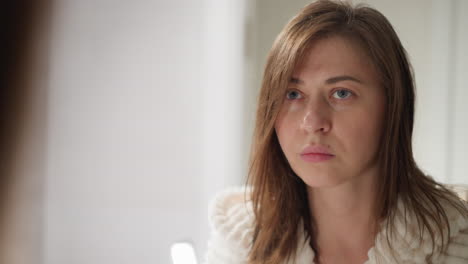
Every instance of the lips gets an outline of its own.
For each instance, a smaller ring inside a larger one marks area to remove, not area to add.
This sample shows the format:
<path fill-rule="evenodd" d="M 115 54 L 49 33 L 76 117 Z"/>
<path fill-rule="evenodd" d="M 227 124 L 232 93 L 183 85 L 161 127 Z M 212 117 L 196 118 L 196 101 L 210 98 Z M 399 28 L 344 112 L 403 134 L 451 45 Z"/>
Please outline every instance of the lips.
<path fill-rule="evenodd" d="M 327 147 L 320 145 L 315 145 L 311 146 L 308 146 L 302 150 L 301 155 L 314 154 L 320 154 L 333 155 L 328 149 Z"/>
<path fill-rule="evenodd" d="M 308 146 L 302 150 L 301 154 L 300 155 L 303 160 L 309 162 L 319 162 L 328 160 L 332 159 L 336 155 L 334 155 L 329 151 L 327 147 L 320 145 L 314 145 L 312 146 Z"/>

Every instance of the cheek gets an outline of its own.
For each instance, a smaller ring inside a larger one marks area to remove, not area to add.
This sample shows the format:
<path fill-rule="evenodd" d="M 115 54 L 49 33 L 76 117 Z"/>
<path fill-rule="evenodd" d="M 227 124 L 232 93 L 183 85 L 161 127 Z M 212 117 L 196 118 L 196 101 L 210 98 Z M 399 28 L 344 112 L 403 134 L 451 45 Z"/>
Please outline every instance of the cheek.
<path fill-rule="evenodd" d="M 279 115 L 275 123 L 275 129 L 278 140 L 283 150 L 284 150 L 284 146 L 286 143 L 285 141 L 291 137 L 287 136 L 291 133 L 288 131 L 288 127 L 291 127 L 287 125 L 288 122 L 284 115 Z"/>
<path fill-rule="evenodd" d="M 336 127 L 339 136 L 342 140 L 342 144 L 345 145 L 346 151 L 352 153 L 357 157 L 372 157 L 377 151 L 382 133 L 383 118 L 380 109 L 373 108 L 373 111 L 367 110 L 354 112 L 351 118 L 349 115 L 334 123 L 340 127 Z"/>
<path fill-rule="evenodd" d="M 298 125 L 296 116 L 293 111 L 289 111 L 292 109 L 287 109 L 287 110 L 280 112 L 275 123 L 275 130 L 280 144 L 284 152 L 287 153 L 289 149 L 291 144 L 291 140 L 295 138 L 295 134 L 297 130 L 297 125 Z"/>
<path fill-rule="evenodd" d="M 290 127 L 293 125 L 297 125 L 297 123 L 298 119 L 301 114 L 302 108 L 301 104 L 297 103 L 291 103 L 285 102 L 282 106 L 275 123 L 275 127 Z"/>

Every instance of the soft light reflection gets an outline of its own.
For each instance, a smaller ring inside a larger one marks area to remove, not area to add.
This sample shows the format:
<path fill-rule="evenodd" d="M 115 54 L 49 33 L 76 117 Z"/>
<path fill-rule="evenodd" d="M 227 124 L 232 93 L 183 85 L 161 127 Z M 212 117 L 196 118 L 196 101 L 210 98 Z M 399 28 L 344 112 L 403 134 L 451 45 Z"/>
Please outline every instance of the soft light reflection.
<path fill-rule="evenodd" d="M 171 253 L 173 264 L 197 264 L 195 253 L 193 246 L 189 243 L 185 242 L 180 242 L 182 243 L 174 243 L 171 248 Z"/>

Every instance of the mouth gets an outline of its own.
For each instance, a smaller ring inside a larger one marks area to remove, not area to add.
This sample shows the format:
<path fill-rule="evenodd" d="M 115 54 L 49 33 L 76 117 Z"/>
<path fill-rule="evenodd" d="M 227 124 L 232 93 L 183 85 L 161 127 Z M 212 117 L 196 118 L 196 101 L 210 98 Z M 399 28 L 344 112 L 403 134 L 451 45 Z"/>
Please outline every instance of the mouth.
<path fill-rule="evenodd" d="M 332 159 L 335 155 L 332 154 L 326 146 L 322 145 L 310 145 L 306 147 L 305 147 L 300 154 L 301 159 L 307 162 L 319 162 L 326 161 Z"/>
<path fill-rule="evenodd" d="M 302 160 L 306 161 L 307 162 L 321 162 L 329 160 L 335 157 L 334 156 L 334 155 L 326 153 L 306 153 L 300 155 Z"/>

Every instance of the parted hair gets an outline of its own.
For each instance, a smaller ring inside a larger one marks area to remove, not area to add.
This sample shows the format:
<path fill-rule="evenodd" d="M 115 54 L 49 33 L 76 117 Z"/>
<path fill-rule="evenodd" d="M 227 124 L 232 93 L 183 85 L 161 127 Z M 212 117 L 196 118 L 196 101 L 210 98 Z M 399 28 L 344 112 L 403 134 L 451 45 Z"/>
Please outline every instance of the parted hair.
<path fill-rule="evenodd" d="M 391 235 L 395 232 L 394 222 L 398 198 L 403 202 L 405 210 L 414 214 L 417 220 L 421 242 L 425 230 L 429 231 L 433 245 L 438 234 L 442 237 L 442 252 L 448 245 L 449 221 L 442 204 L 449 204 L 468 217 L 468 212 L 460 200 L 453 192 L 423 173 L 414 160 L 412 148 L 412 140 L 415 106 L 415 89 L 413 73 L 407 54 L 391 24 L 379 11 L 364 5 L 353 5 L 348 2 L 325 0 L 319 0 L 306 6 L 287 23 L 274 42 L 268 55 L 260 91 L 249 168 L 248 183 L 252 188 L 251 198 L 253 205 L 255 220 L 254 234 L 249 259 L 249 264 L 270 263 L 282 263 L 292 258 L 298 249 L 298 225 L 302 223 L 308 240 L 318 260 L 319 255 L 316 239 L 317 231 L 314 226 L 314 217 L 309 208 L 305 183 L 297 176 L 288 163 L 279 144 L 274 125 L 293 71 L 307 51 L 309 45 L 318 39 L 330 36 L 339 36 L 362 46 L 376 68 L 385 91 L 386 103 L 384 127 L 378 157 L 381 164 L 376 197 L 377 221 L 386 220 L 386 228 Z M 431 257 L 437 250 L 433 247 Z M 391 241 L 387 240 L 391 249 Z"/>

